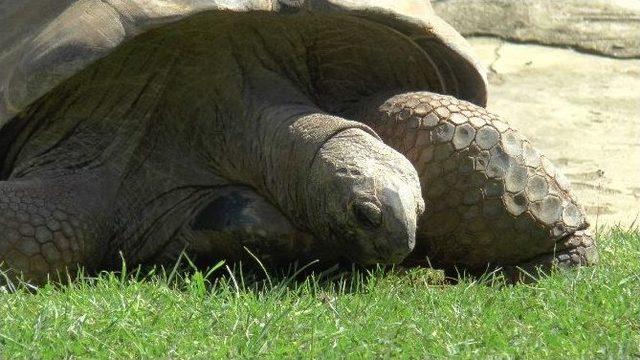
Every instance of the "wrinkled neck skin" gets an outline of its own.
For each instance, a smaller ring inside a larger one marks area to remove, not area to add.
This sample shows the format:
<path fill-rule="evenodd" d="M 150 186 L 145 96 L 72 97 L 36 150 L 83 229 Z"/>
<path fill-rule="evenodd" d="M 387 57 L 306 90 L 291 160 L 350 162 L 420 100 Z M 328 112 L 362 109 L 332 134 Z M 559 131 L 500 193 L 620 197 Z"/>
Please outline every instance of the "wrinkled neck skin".
<path fill-rule="evenodd" d="M 408 160 L 381 142 L 371 130 L 360 124 L 327 115 L 313 103 L 304 83 L 298 77 L 280 72 L 268 65 L 275 61 L 261 45 L 259 39 L 187 33 L 170 37 L 151 32 L 83 71 L 38 102 L 16 122 L 17 139 L 9 151 L 3 169 L 5 179 L 77 177 L 81 183 L 85 173 L 105 180 L 103 188 L 91 190 L 94 196 L 87 196 L 87 203 L 99 203 L 94 214 L 103 229 L 101 236 L 109 251 L 123 250 L 127 260 L 135 263 L 150 261 L 173 246 L 170 239 L 206 204 L 211 188 L 239 183 L 251 186 L 273 203 L 299 228 L 318 236 L 336 254 L 356 248 L 366 257 L 366 262 L 398 262 L 410 252 L 414 244 L 416 219 L 423 209 L 418 177 Z M 382 244 L 388 237 L 397 238 L 398 246 L 387 250 Z"/>

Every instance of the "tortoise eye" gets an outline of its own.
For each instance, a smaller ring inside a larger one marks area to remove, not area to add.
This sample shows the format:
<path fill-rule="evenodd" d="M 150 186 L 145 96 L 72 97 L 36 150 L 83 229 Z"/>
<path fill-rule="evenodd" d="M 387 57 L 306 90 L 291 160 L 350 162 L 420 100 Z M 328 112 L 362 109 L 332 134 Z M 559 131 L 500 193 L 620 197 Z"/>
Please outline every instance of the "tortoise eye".
<path fill-rule="evenodd" d="M 356 202 L 352 204 L 352 210 L 357 221 L 362 225 L 367 228 L 377 228 L 381 226 L 382 222 L 382 213 L 380 208 L 372 202 L 365 201 L 363 202 Z"/>

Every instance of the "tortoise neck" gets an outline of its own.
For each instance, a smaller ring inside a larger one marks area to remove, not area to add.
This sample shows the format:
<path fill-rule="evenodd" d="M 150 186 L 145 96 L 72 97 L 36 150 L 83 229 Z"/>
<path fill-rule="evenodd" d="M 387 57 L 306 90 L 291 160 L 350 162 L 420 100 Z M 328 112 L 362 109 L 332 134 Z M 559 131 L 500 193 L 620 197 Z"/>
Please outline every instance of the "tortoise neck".
<path fill-rule="evenodd" d="M 227 149 L 235 149 L 233 171 L 226 172 L 230 178 L 236 176 L 235 181 L 249 184 L 275 204 L 299 227 L 306 228 L 313 223 L 312 219 L 322 212 L 322 206 L 316 203 L 322 199 L 311 185 L 319 179 L 313 179 L 315 168 L 328 168 L 323 164 L 318 166 L 318 162 L 332 161 L 338 163 L 339 159 L 318 159 L 318 155 L 325 143 L 341 132 L 350 129 L 360 129 L 377 139 L 376 134 L 364 124 L 329 115 L 316 106 L 306 95 L 287 79 L 256 64 L 245 67 L 242 95 L 244 110 L 244 121 L 240 122 L 230 119 L 233 123 L 226 128 L 242 126 L 240 133 L 251 135 L 252 141 L 231 141 Z M 336 174 L 321 174 L 328 177 Z"/>

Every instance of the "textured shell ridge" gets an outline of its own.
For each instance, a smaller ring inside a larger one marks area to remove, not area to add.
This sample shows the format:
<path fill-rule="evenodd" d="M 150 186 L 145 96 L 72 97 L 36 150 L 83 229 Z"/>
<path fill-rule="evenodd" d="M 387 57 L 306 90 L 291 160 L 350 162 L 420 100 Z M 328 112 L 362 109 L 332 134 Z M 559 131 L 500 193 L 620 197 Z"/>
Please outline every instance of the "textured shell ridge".
<path fill-rule="evenodd" d="M 446 49 L 443 62 L 463 64 L 450 71 L 463 73 L 462 78 L 468 77 L 461 86 L 477 90 L 476 103 L 483 105 L 486 94 L 486 80 L 481 66 L 475 61 L 467 44 L 452 28 L 434 14 L 429 2 L 422 0 L 183 0 L 24 0 L 2 4 L 3 10 L 0 14 L 0 64 L 0 128 L 40 97 L 65 80 L 97 60 L 109 54 L 123 42 L 155 27 L 178 21 L 196 13 L 212 10 L 220 10 L 236 12 L 260 11 L 275 12 L 301 12 L 348 13 L 375 21 L 379 21 L 404 33 L 422 44 L 437 43 L 439 48 Z"/>

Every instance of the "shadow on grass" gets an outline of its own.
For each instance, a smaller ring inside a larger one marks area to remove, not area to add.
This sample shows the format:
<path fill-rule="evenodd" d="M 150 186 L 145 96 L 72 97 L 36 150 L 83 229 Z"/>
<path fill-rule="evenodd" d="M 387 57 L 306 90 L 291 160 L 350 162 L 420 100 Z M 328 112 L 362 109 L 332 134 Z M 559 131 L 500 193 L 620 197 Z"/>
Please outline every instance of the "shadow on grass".
<path fill-rule="evenodd" d="M 101 283 L 116 284 L 125 286 L 135 283 L 147 283 L 167 287 L 175 290 L 204 295 L 214 293 L 233 291 L 238 296 L 243 293 L 268 294 L 303 291 L 318 294 L 330 293 L 343 294 L 366 292 L 380 283 L 390 281 L 402 285 L 433 287 L 441 287 L 459 284 L 477 284 L 495 287 L 514 285 L 504 274 L 501 268 L 472 273 L 457 269 L 441 270 L 428 267 L 378 266 L 366 267 L 344 263 L 328 264 L 315 261 L 304 264 L 295 263 L 282 266 L 267 266 L 247 249 L 254 261 L 250 263 L 241 262 L 230 264 L 221 261 L 212 266 L 198 266 L 184 252 L 172 266 L 138 266 L 129 269 L 123 260 L 119 270 L 87 274 L 83 268 L 77 269 L 75 277 L 67 273 L 51 277 L 49 282 L 42 286 L 62 291 L 97 286 Z M 5 273 L 0 271 L 0 292 L 36 292 L 40 287 L 19 279 L 10 279 Z M 618 227 L 613 227 L 604 231 L 600 229 L 597 241 L 602 237 L 625 236 L 638 233 L 638 229 L 625 229 Z M 559 269 L 550 269 L 526 274 L 526 282 L 534 282 L 554 275 Z"/>
<path fill-rule="evenodd" d="M 138 283 L 147 283 L 170 288 L 174 290 L 203 295 L 224 291 L 232 291 L 238 294 L 252 293 L 256 295 L 263 294 L 309 292 L 318 295 L 329 293 L 344 295 L 349 294 L 367 292 L 381 283 L 392 282 L 399 285 L 433 287 L 444 287 L 464 283 L 475 283 L 493 286 L 509 285 L 499 270 L 473 275 L 462 272 L 455 273 L 427 267 L 377 266 L 365 267 L 347 263 L 325 264 L 316 261 L 305 264 L 292 263 L 285 266 L 265 266 L 256 258 L 254 263 L 238 263 L 228 264 L 223 261 L 208 267 L 196 266 L 184 252 L 172 267 L 156 266 L 138 266 L 129 269 L 123 261 L 120 270 L 112 271 L 103 271 L 93 274 L 87 274 L 83 268 L 78 269 L 75 276 L 68 274 L 52 278 L 43 286 L 61 291 L 75 290 L 104 284 L 126 286 Z M 11 279 L 4 275 L 0 292 L 36 292 L 41 288 L 20 279 Z"/>

